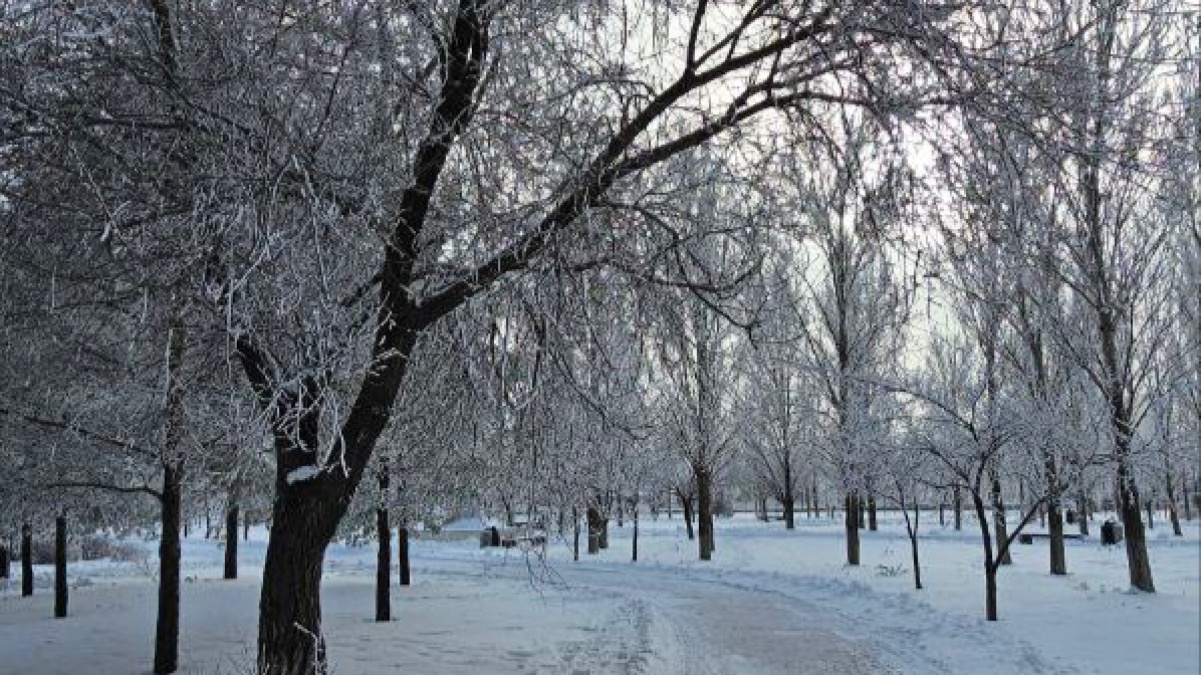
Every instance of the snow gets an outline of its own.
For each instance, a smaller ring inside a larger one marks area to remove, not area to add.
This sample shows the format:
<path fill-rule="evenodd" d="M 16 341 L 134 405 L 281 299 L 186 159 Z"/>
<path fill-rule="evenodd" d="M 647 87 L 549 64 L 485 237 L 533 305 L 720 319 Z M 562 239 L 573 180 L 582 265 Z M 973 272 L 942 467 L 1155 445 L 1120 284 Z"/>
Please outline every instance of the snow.
<path fill-rule="evenodd" d="M 304 465 L 288 472 L 285 478 L 286 482 L 290 485 L 312 479 L 320 473 L 320 467 L 313 465 Z"/>
<path fill-rule="evenodd" d="M 1014 565 L 1002 570 L 999 581 L 1000 622 L 985 623 L 978 540 L 968 519 L 962 531 L 923 525 L 923 591 L 913 591 L 908 546 L 899 517 L 885 514 L 880 532 L 863 532 L 863 566 L 844 567 L 841 523 L 801 518 L 796 532 L 741 516 L 718 520 L 715 560 L 699 563 L 678 518 L 641 521 L 638 563 L 629 562 L 631 526 L 611 526 L 611 548 L 573 564 L 567 540 L 553 540 L 544 560 L 511 550 L 479 549 L 474 541 L 413 539 L 414 587 L 393 587 L 393 622 L 372 622 L 374 548 L 334 545 L 327 556 L 323 601 L 330 653 L 336 673 L 757 673 L 1195 673 L 1200 667 L 1199 522 L 1189 523 L 1184 539 L 1173 538 L 1162 525 L 1151 532 L 1149 545 L 1159 593 L 1152 595 L 1127 591 L 1124 550 L 1087 540 L 1068 542 L 1069 576 L 1056 578 L 1046 573 L 1046 542 L 1014 547 Z M 51 620 L 51 596 L 43 581 L 33 599 L 21 599 L 16 581 L 0 591 L 0 651 L 5 672 L 129 674 L 148 670 L 154 627 L 153 542 L 142 542 L 151 558 L 142 562 L 93 561 L 71 565 L 71 617 Z M 197 536 L 185 540 L 181 656 L 184 673 L 242 673 L 252 664 L 258 589 L 266 532 L 253 527 L 251 540 L 240 545 L 242 580 L 222 582 L 220 544 Z M 39 579 L 50 580 L 50 567 L 38 567 Z"/>

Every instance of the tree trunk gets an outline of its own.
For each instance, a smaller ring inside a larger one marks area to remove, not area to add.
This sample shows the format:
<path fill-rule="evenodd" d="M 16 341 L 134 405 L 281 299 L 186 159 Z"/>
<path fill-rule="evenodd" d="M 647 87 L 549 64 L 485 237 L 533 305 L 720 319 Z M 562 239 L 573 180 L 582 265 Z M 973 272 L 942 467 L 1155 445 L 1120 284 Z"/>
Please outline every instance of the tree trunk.
<path fill-rule="evenodd" d="M 249 541 L 249 532 L 251 524 L 249 515 L 248 515 L 243 518 L 243 523 L 242 527 L 243 531 L 243 541 Z"/>
<path fill-rule="evenodd" d="M 376 622 L 390 622 L 390 578 L 391 556 L 391 534 L 388 508 L 381 504 L 376 510 L 377 544 L 376 606 L 375 617 Z M 386 495 L 387 483 L 386 474 L 381 473 L 380 484 Z"/>
<path fill-rule="evenodd" d="M 690 541 L 695 539 L 695 533 L 693 527 L 693 515 L 692 502 L 691 498 L 680 493 L 679 496 L 681 502 L 684 522 L 685 520 L 687 536 Z"/>
<path fill-rule="evenodd" d="M 168 464 L 163 468 L 163 482 L 161 494 L 161 532 L 159 546 L 160 567 L 153 672 L 159 675 L 176 672 L 178 666 L 178 652 L 180 597 L 180 569 L 181 547 L 180 540 L 182 488 L 182 469 Z"/>
<path fill-rule="evenodd" d="M 1133 476 L 1130 475 L 1125 452 L 1119 452 L 1118 468 L 1119 506 L 1124 530 L 1129 575 L 1131 586 L 1146 592 L 1155 592 L 1146 544 L 1146 538 L 1139 512 L 1139 495 Z"/>
<path fill-rule="evenodd" d="M 940 527 L 945 527 L 945 503 L 940 499 L 938 510 L 939 522 Z"/>
<path fill-rule="evenodd" d="M 859 498 L 852 492 L 845 497 L 845 524 L 847 565 L 860 565 L 860 547 L 858 518 L 860 513 Z"/>
<path fill-rule="evenodd" d="M 237 579 L 238 571 L 238 532 L 239 510 L 236 502 L 232 498 L 227 508 L 225 531 L 224 572 L 224 579 L 229 580 Z"/>
<path fill-rule="evenodd" d="M 602 546 L 602 538 L 604 527 L 604 519 L 597 508 L 589 506 L 586 512 L 586 516 L 588 527 L 588 554 L 597 554 L 605 546 Z"/>
<path fill-rule="evenodd" d="M 578 562 L 579 558 L 580 540 L 580 525 L 577 507 L 573 506 L 572 510 L 573 526 L 573 560 Z"/>
<path fill-rule="evenodd" d="M 866 526 L 867 515 L 866 500 L 862 498 L 857 498 L 858 508 L 858 515 L 857 526 L 859 530 L 864 530 Z"/>
<path fill-rule="evenodd" d="M 906 520 L 907 532 L 909 536 L 911 547 L 911 553 L 914 576 L 915 590 L 922 590 L 921 573 L 919 554 L 919 540 L 918 536 L 920 524 L 920 503 L 915 501 L 913 505 L 913 514 L 912 525 L 910 524 L 905 502 L 901 500 L 901 508 Z"/>
<path fill-rule="evenodd" d="M 1150 499 L 1146 501 L 1147 523 L 1147 528 L 1153 530 L 1155 526 L 1154 523 L 1154 499 Z"/>
<path fill-rule="evenodd" d="M 1179 537 L 1183 536 L 1179 515 L 1177 510 L 1176 495 L 1172 477 L 1169 471 L 1166 481 L 1166 494 L 1168 502 L 1168 514 L 1173 530 L 1174 536 Z"/>
<path fill-rule="evenodd" d="M 10 559 L 9 550 L 5 542 L 0 542 L 0 579 L 10 579 Z"/>
<path fill-rule="evenodd" d="M 791 466 L 790 457 L 786 457 L 789 461 L 785 462 L 783 469 L 783 498 L 782 503 L 784 514 L 785 526 L 787 530 L 791 530 L 795 529 L 795 504 L 796 500 L 795 489 L 795 479 L 792 472 Z M 766 516 L 766 500 L 765 502 L 765 518 Z"/>
<path fill-rule="evenodd" d="M 398 554 L 399 576 L 401 586 L 411 586 L 410 543 L 410 533 L 407 526 L 401 526 L 398 531 Z"/>
<path fill-rule="evenodd" d="M 997 587 L 996 583 L 997 567 L 990 563 L 986 563 L 986 620 L 991 621 L 998 621 L 997 593 Z"/>
<path fill-rule="evenodd" d="M 632 550 L 632 562 L 638 562 L 638 547 L 639 525 L 639 515 L 636 503 L 633 507 L 632 519 L 633 517 Z"/>
<path fill-rule="evenodd" d="M 1087 498 L 1082 491 L 1077 498 L 1077 505 L 1079 517 L 1077 518 L 1079 534 L 1082 536 L 1089 536 L 1089 528 L 1087 515 L 1088 503 Z M 1119 507 L 1115 503 L 1115 509 Z"/>
<path fill-rule="evenodd" d="M 31 526 L 27 523 L 23 523 L 21 530 L 21 551 L 22 573 L 22 596 L 27 597 L 32 595 L 34 591 L 34 584 L 32 554 L 32 531 Z"/>
<path fill-rule="evenodd" d="M 259 614 L 258 675 L 314 675 L 325 671 L 325 646 L 321 624 L 320 587 L 324 554 L 336 527 L 337 520 L 322 500 L 302 498 L 294 493 L 308 488 L 286 487 L 278 484 L 273 508 L 272 525 L 264 568 Z"/>
<path fill-rule="evenodd" d="M 66 618 L 68 609 L 67 558 L 67 533 L 65 516 L 59 515 L 55 521 L 55 599 L 54 614 L 55 618 Z"/>
<path fill-rule="evenodd" d="M 953 522 L 954 524 L 953 529 L 956 531 L 961 531 L 962 527 L 962 496 L 960 486 L 955 486 L 953 490 Z"/>
<path fill-rule="evenodd" d="M 868 503 L 868 527 L 869 531 L 877 531 L 877 508 L 875 498 L 869 496 Z"/>
<path fill-rule="evenodd" d="M 1193 518 L 1192 511 L 1192 506 L 1190 501 L 1191 497 L 1189 489 L 1189 484 L 1187 475 L 1181 478 L 1182 495 L 1183 499 L 1185 520 L 1191 522 Z"/>
<path fill-rule="evenodd" d="M 995 474 L 991 480 L 992 486 L 991 490 L 992 496 L 995 537 L 998 545 L 1007 540 L 1008 536 L 1005 507 L 1000 483 Z M 1007 549 L 1000 553 L 999 564 L 1004 565 L 1012 564 L 1012 557 Z"/>
<path fill-rule="evenodd" d="M 982 544 L 984 551 L 984 567 L 986 586 L 986 621 L 998 621 L 996 574 L 999 566 L 994 563 L 993 540 L 989 528 L 988 520 L 980 490 L 976 489 L 972 493 L 973 504 L 979 524 Z M 998 544 L 1004 541 L 998 539 Z"/>
<path fill-rule="evenodd" d="M 714 544 L 713 522 L 712 515 L 712 493 L 711 476 L 707 467 L 696 467 L 694 471 L 697 486 L 698 508 L 699 559 L 703 561 L 711 560 Z"/>
<path fill-rule="evenodd" d="M 1057 500 L 1053 500 L 1047 510 L 1048 527 L 1049 531 L 1050 561 L 1050 574 L 1055 575 L 1066 575 L 1067 572 L 1063 514 Z"/>

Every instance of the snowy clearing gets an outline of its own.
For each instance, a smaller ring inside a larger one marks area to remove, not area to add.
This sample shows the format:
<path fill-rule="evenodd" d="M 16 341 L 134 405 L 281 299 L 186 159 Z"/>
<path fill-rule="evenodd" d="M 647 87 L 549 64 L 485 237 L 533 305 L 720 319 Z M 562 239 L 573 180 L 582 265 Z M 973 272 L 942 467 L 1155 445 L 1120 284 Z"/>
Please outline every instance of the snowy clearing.
<path fill-rule="evenodd" d="M 717 553 L 711 564 L 698 563 L 679 518 L 641 522 L 638 563 L 629 562 L 631 523 L 612 528 L 610 549 L 573 564 L 566 541 L 553 541 L 546 561 L 511 550 L 477 549 L 475 541 L 413 540 L 414 586 L 393 589 L 394 620 L 386 625 L 371 621 L 375 548 L 335 545 L 327 557 L 322 600 L 334 673 L 849 673 L 1144 673 L 1149 675 L 1199 672 L 1199 527 L 1192 522 L 1184 539 L 1170 538 L 1162 527 L 1151 536 L 1158 595 L 1126 592 L 1122 548 L 1103 548 L 1093 540 L 1069 544 L 1069 576 L 1057 579 L 1045 574 L 1046 545 L 1017 546 L 1013 566 L 1001 572 L 1001 622 L 982 621 L 983 592 L 977 541 L 971 532 L 931 527 L 923 537 L 924 591 L 913 591 L 902 526 L 886 516 L 880 532 L 864 532 L 864 566 L 843 567 L 841 524 L 824 519 L 800 519 L 796 533 L 742 516 L 718 521 Z M 72 564 L 71 617 L 51 620 L 51 594 L 40 587 L 33 599 L 19 599 L 15 583 L 4 590 L 0 606 L 0 643 L 5 673 L 148 673 L 154 622 L 154 586 L 146 563 L 98 562 Z M 181 673 L 248 673 L 252 662 L 265 531 L 255 529 L 242 548 L 243 579 L 221 582 L 221 551 L 216 542 L 193 537 L 185 541 Z M 48 586 L 50 569 L 37 569 Z"/>

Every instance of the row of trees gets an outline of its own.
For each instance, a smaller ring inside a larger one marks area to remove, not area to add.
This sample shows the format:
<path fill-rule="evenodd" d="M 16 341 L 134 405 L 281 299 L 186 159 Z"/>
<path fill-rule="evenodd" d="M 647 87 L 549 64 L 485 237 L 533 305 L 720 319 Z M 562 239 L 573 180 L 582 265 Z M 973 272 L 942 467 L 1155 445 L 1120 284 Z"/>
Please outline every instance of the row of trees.
<path fill-rule="evenodd" d="M 1020 529 L 1041 512 L 1049 519 L 1052 574 L 1067 572 L 1061 512 L 1111 495 L 1125 527 L 1131 585 L 1154 591 L 1140 508 L 1154 490 L 1174 505 L 1187 489 L 1201 431 L 1201 233 L 1196 175 L 1201 159 L 1197 16 L 1177 0 L 945 4 L 902 2 L 505 2 L 466 0 L 410 4 L 145 0 L 87 4 L 0 3 L 0 311 L 0 453 L 11 468 L 0 485 L 6 527 L 17 527 L 85 492 L 97 509 L 81 526 L 159 523 L 160 601 L 154 672 L 178 668 L 180 528 L 197 503 L 221 494 L 231 523 L 249 508 L 271 525 L 260 607 L 258 671 L 268 675 L 318 672 L 325 667 L 319 591 L 324 551 L 334 537 L 366 532 L 386 544 L 394 524 L 433 523 L 472 499 L 602 532 L 607 519 L 669 490 L 696 516 L 699 558 L 715 554 L 714 490 L 735 481 L 779 500 L 791 528 L 799 500 L 842 505 L 849 565 L 860 564 L 859 529 L 882 502 L 905 511 L 917 574 L 919 507 L 947 501 L 973 509 L 982 532 L 988 618 L 996 618 L 995 577 Z M 1021 519 L 1004 518 L 1016 487 Z"/>

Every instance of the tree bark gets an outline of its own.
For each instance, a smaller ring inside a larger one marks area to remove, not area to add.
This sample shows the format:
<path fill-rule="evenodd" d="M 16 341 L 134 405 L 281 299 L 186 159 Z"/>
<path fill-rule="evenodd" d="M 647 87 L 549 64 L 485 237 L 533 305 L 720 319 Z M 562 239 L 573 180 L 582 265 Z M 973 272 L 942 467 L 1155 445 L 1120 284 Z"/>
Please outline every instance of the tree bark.
<path fill-rule="evenodd" d="M 999 478 L 994 474 L 991 480 L 992 485 L 991 492 L 992 496 L 995 536 L 998 544 L 1007 540 L 1008 536 L 1005 507 Z M 1012 564 L 1012 557 L 1007 549 L 1000 554 L 999 564 L 1004 565 Z"/>
<path fill-rule="evenodd" d="M 714 549 L 714 541 L 712 507 L 712 477 L 707 467 L 697 466 L 693 470 L 697 486 L 698 504 L 698 521 L 699 559 L 703 561 L 711 560 Z"/>
<path fill-rule="evenodd" d="M 238 532 L 239 508 L 231 496 L 226 515 L 224 563 L 224 580 L 237 580 L 238 572 Z"/>
<path fill-rule="evenodd" d="M 59 515 L 55 521 L 55 599 L 54 614 L 55 618 L 66 618 L 68 610 L 67 556 L 67 528 L 65 516 Z"/>
<path fill-rule="evenodd" d="M 1120 452 L 1118 463 L 1119 508 L 1124 530 L 1130 585 L 1145 592 L 1155 592 L 1153 580 L 1146 544 L 1146 537 L 1139 511 L 1139 499 L 1137 487 L 1130 473 L 1125 452 Z"/>
<path fill-rule="evenodd" d="M 691 498 L 682 493 L 678 493 L 682 508 L 683 516 L 686 526 L 687 537 L 690 541 L 695 539 L 695 533 L 693 527 L 693 515 L 692 502 Z"/>
<path fill-rule="evenodd" d="M 868 501 L 868 531 L 877 531 L 877 506 L 874 497 L 869 496 Z"/>
<path fill-rule="evenodd" d="M 375 621 L 380 622 L 390 622 L 390 598 L 391 534 L 388 509 L 382 505 L 376 509 L 377 543 L 377 564 Z M 381 475 L 380 484 L 386 489 L 386 479 Z"/>
<path fill-rule="evenodd" d="M 783 498 L 782 503 L 784 514 L 785 526 L 787 530 L 791 530 L 795 529 L 795 505 L 796 501 L 795 488 L 795 478 L 792 471 L 791 462 L 791 457 L 786 455 L 783 470 Z M 765 503 L 764 515 L 767 516 Z"/>
<path fill-rule="evenodd" d="M 0 542 L 0 579 L 10 579 L 10 560 L 9 549 L 5 542 Z"/>
<path fill-rule="evenodd" d="M 1064 522 L 1062 512 L 1057 499 L 1048 504 L 1047 512 L 1050 552 L 1050 574 L 1055 575 L 1067 575 L 1066 554 L 1064 535 Z"/>
<path fill-rule="evenodd" d="M 909 514 L 908 507 L 903 495 L 900 501 L 900 507 L 905 518 L 907 532 L 911 547 L 911 554 L 914 576 L 915 590 L 922 590 L 921 573 L 919 554 L 919 540 L 918 536 L 920 524 L 920 503 L 914 502 L 912 523 Z"/>
<path fill-rule="evenodd" d="M 313 675 L 324 671 L 325 647 L 321 624 L 320 587 L 325 550 L 334 533 L 337 521 L 322 500 L 304 498 L 293 493 L 314 488 L 301 484 L 297 487 L 277 488 L 261 592 L 259 620 L 258 670 L 260 675 Z"/>
<path fill-rule="evenodd" d="M 986 587 L 986 621 L 997 621 L 998 617 L 996 575 L 999 566 L 994 561 L 993 539 L 990 532 L 988 520 L 982 496 L 979 489 L 974 489 L 972 495 L 973 503 L 981 533 L 981 539 L 984 552 L 984 567 Z"/>
<path fill-rule="evenodd" d="M 588 527 L 588 554 L 597 554 L 605 546 L 602 546 L 602 539 L 604 527 L 604 519 L 597 508 L 590 506 L 586 512 L 586 516 Z"/>
<path fill-rule="evenodd" d="M 1191 497 L 1188 485 L 1188 476 L 1186 475 L 1181 477 L 1181 484 L 1184 507 L 1184 512 L 1185 520 L 1191 522 L 1193 518 L 1192 511 L 1192 506 L 1190 502 Z"/>
<path fill-rule="evenodd" d="M 160 567 L 153 672 L 159 675 L 176 672 L 178 665 L 178 651 L 180 596 L 180 569 L 181 547 L 180 541 L 182 488 L 182 469 L 166 464 L 163 470 L 163 483 L 160 502 L 161 508 L 161 532 L 159 546 Z"/>
<path fill-rule="evenodd" d="M 637 504 L 636 503 L 633 507 L 632 519 L 633 517 L 632 550 L 632 562 L 638 562 L 638 547 L 639 525 L 639 516 Z"/>
<path fill-rule="evenodd" d="M 845 517 L 846 551 L 848 565 L 860 565 L 860 544 L 858 519 L 860 512 L 859 498 L 852 492 L 845 497 Z"/>
<path fill-rule="evenodd" d="M 572 508 L 573 528 L 573 560 L 578 562 L 579 558 L 580 542 L 580 525 L 577 507 L 573 506 Z"/>
<path fill-rule="evenodd" d="M 1146 502 L 1147 524 L 1148 529 L 1154 529 L 1154 500 L 1149 498 Z"/>
<path fill-rule="evenodd" d="M 962 498 L 961 489 L 958 485 L 953 488 L 953 529 L 956 531 L 961 531 L 962 527 Z"/>
<path fill-rule="evenodd" d="M 32 531 L 31 526 L 27 523 L 23 523 L 21 530 L 21 552 L 22 574 L 22 597 L 32 596 L 34 591 L 33 563 L 32 562 Z"/>
<path fill-rule="evenodd" d="M 406 525 L 402 525 L 398 530 L 398 554 L 399 580 L 401 586 L 411 586 L 410 544 L 410 533 Z"/>

